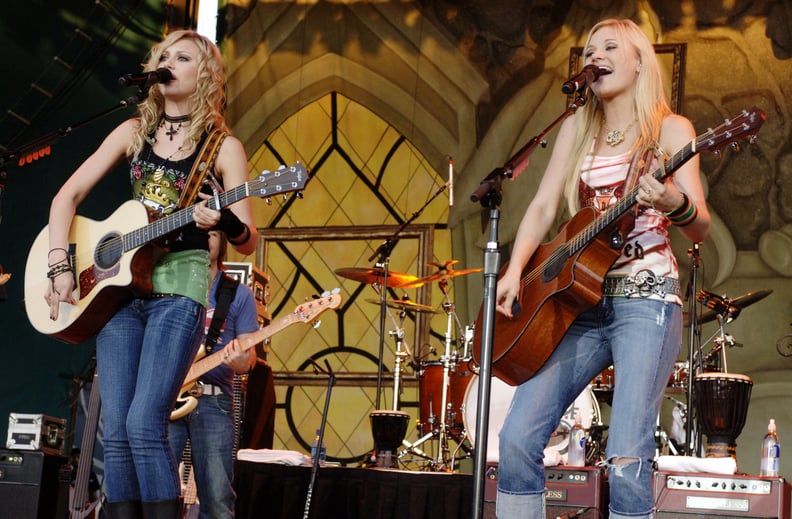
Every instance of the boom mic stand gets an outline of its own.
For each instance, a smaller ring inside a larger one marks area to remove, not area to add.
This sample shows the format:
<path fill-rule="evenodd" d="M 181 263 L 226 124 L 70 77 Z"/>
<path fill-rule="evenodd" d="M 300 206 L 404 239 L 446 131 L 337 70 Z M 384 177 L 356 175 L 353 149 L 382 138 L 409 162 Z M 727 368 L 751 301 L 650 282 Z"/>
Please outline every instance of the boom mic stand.
<path fill-rule="evenodd" d="M 489 237 L 484 252 L 484 279 L 483 316 L 479 373 L 478 404 L 476 422 L 476 440 L 474 462 L 473 519 L 483 518 L 484 486 L 485 480 L 491 382 L 492 349 L 494 341 L 494 332 L 497 277 L 500 265 L 500 254 L 498 240 L 498 228 L 500 216 L 499 206 L 502 201 L 502 182 L 504 178 L 512 178 L 515 169 L 522 168 L 537 145 L 546 146 L 545 136 L 558 124 L 586 103 L 586 85 L 578 91 L 574 100 L 563 113 L 538 135 L 534 137 L 515 154 L 504 166 L 495 168 L 489 175 L 482 180 L 479 186 L 470 197 L 473 202 L 479 202 L 490 209 Z"/>
<path fill-rule="evenodd" d="M 690 329 L 688 336 L 688 380 L 686 392 L 685 446 L 682 454 L 701 457 L 701 432 L 698 427 L 694 428 L 697 418 L 694 389 L 695 376 L 703 367 L 704 358 L 702 357 L 700 335 L 701 331 L 697 311 L 698 307 L 696 293 L 698 270 L 700 266 L 700 243 L 696 242 L 687 252 L 690 259 L 690 276 L 685 298 L 689 303 L 689 310 L 688 310 Z M 700 360 L 696 364 L 696 356 Z"/>

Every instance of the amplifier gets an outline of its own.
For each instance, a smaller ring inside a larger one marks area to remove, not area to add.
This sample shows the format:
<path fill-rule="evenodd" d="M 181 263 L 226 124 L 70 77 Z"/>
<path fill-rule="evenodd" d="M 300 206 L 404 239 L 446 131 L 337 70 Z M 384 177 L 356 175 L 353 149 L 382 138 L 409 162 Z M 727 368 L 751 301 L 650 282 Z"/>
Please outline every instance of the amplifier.
<path fill-rule="evenodd" d="M 790 484 L 780 477 L 761 477 L 742 474 L 724 475 L 697 473 L 682 473 L 659 471 L 654 475 L 654 489 L 657 518 L 672 519 L 710 518 L 737 517 L 765 519 L 769 518 L 788 519 L 790 511 Z"/>
<path fill-rule="evenodd" d="M 609 498 L 607 476 L 603 470 L 597 467 L 576 467 L 558 466 L 545 468 L 545 482 L 546 514 L 548 518 L 553 518 L 567 514 L 571 516 L 587 519 L 599 519 L 608 515 Z M 488 464 L 485 476 L 485 512 L 487 512 L 487 502 L 494 503 L 497 495 L 498 464 Z M 493 515 L 484 517 L 494 517 L 494 512 Z"/>

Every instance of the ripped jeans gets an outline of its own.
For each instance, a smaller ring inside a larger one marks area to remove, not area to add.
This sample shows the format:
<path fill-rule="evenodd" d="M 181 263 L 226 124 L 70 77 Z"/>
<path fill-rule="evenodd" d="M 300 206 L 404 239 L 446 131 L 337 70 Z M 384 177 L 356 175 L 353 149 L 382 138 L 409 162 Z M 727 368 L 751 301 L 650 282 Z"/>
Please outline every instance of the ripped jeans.
<path fill-rule="evenodd" d="M 543 451 L 567 409 L 594 378 L 613 364 L 615 382 L 610 423 L 607 435 L 606 459 L 609 479 L 611 517 L 651 517 L 654 507 L 652 484 L 652 461 L 654 457 L 656 422 L 669 376 L 680 350 L 682 317 L 680 305 L 652 299 L 605 297 L 594 308 L 581 315 L 573 324 L 546 363 L 533 377 L 518 387 L 499 436 L 499 474 L 497 512 L 499 519 L 544 517 L 544 480 Z"/>

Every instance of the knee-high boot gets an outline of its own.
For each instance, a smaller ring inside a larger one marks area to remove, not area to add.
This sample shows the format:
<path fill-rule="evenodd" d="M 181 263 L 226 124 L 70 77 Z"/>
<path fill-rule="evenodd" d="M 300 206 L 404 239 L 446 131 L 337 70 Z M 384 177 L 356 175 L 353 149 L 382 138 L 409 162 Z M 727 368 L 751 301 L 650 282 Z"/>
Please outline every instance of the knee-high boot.
<path fill-rule="evenodd" d="M 164 500 L 149 502 L 142 502 L 143 519 L 177 519 L 181 517 L 182 513 L 182 498 L 176 499 Z"/>
<path fill-rule="evenodd" d="M 134 501 L 112 502 L 105 503 L 104 508 L 106 510 L 108 519 L 140 519 L 143 514 L 140 500 Z"/>

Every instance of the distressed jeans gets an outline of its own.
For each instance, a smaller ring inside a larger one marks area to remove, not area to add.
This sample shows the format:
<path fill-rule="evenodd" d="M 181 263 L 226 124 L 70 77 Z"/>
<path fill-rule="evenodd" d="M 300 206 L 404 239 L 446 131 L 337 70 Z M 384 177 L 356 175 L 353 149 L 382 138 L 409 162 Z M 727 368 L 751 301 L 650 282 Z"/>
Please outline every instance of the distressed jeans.
<path fill-rule="evenodd" d="M 499 436 L 499 472 L 497 514 L 500 519 L 544 517 L 544 478 L 543 451 L 566 410 L 594 378 L 613 364 L 615 383 L 606 451 L 610 497 L 610 518 L 648 518 L 652 516 L 654 505 L 652 485 L 652 461 L 654 457 L 656 422 L 669 376 L 680 350 L 681 334 L 681 306 L 653 299 L 604 297 L 595 307 L 581 315 L 573 324 L 543 367 L 530 379 L 518 387 Z M 617 458 L 625 463 L 612 463 Z"/>

